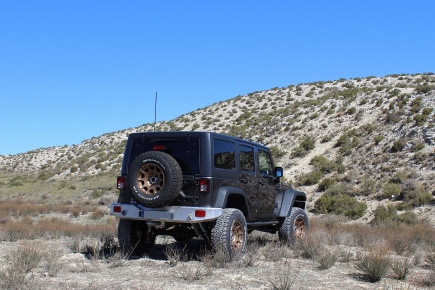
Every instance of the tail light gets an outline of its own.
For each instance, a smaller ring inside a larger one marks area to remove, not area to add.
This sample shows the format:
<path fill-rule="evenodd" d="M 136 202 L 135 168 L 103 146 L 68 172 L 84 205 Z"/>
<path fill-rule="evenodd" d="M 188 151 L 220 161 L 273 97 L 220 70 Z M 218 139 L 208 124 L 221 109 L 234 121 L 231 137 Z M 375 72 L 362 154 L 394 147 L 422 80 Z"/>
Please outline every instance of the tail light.
<path fill-rule="evenodd" d="M 117 179 L 117 189 L 120 190 L 124 190 L 126 187 L 126 180 L 124 176 L 118 176 Z"/>
<path fill-rule="evenodd" d="M 209 190 L 209 179 L 200 179 L 199 182 L 199 191 L 202 192 L 207 193 Z"/>
<path fill-rule="evenodd" d="M 206 217 L 206 211 L 204 210 L 195 210 L 195 217 L 202 218 Z"/>
<path fill-rule="evenodd" d="M 165 145 L 154 145 L 153 148 L 154 151 L 164 151 L 166 149 Z"/>

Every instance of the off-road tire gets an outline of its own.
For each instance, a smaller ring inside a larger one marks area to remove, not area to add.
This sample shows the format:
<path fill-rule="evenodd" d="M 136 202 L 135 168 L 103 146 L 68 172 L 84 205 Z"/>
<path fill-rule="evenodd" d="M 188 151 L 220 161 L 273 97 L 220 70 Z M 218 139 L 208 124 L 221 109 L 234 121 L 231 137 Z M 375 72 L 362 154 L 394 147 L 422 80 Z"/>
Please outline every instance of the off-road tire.
<path fill-rule="evenodd" d="M 290 215 L 285 218 L 278 232 L 279 238 L 282 242 L 289 244 L 293 244 L 296 240 L 304 237 L 308 233 L 309 227 L 309 222 L 308 217 L 306 213 L 303 209 L 299 208 L 292 208 Z"/>
<path fill-rule="evenodd" d="M 132 163 L 129 169 L 128 182 L 131 191 L 135 199 L 141 204 L 150 208 L 157 208 L 167 206 L 173 203 L 178 196 L 181 190 L 183 178 L 182 172 L 180 167 L 176 160 L 171 156 L 163 152 L 157 151 L 149 151 L 138 156 Z"/>
<path fill-rule="evenodd" d="M 230 260 L 244 252 L 246 248 L 248 234 L 247 233 L 247 227 L 246 220 L 242 212 L 237 209 L 224 209 L 223 213 L 217 220 L 211 232 L 211 241 L 214 252 L 222 251 L 222 253 L 226 258 Z"/>
<path fill-rule="evenodd" d="M 134 220 L 120 219 L 118 226 L 118 240 L 121 252 L 123 253 L 123 256 L 127 258 L 131 256 L 142 256 L 150 252 L 155 243 L 155 236 L 147 233 L 148 229 L 147 225 L 145 222 Z"/>

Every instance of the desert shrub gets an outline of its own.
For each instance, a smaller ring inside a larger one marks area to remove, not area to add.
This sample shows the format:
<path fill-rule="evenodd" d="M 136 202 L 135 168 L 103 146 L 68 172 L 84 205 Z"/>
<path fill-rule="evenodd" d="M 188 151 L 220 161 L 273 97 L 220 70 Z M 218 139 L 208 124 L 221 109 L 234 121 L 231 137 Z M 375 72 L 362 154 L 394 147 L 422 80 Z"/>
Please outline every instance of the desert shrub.
<path fill-rule="evenodd" d="M 275 290 L 286 290 L 293 289 L 293 285 L 295 282 L 299 274 L 299 270 L 292 267 L 291 264 L 287 263 L 277 272 L 278 276 L 279 277 L 272 277 L 268 279 L 268 280 L 272 287 L 271 288 Z"/>
<path fill-rule="evenodd" d="M 435 253 L 430 253 L 426 255 L 426 262 L 431 270 L 434 271 L 435 271 Z"/>
<path fill-rule="evenodd" d="M 309 136 L 306 136 L 302 141 L 300 145 L 304 150 L 309 151 L 313 150 L 315 147 L 315 139 Z"/>
<path fill-rule="evenodd" d="M 418 223 L 418 215 L 411 211 L 407 211 L 395 217 L 397 218 L 393 219 L 399 223 L 399 224 L 414 225 Z"/>
<path fill-rule="evenodd" d="M 333 178 L 324 178 L 318 185 L 318 190 L 321 191 L 325 191 L 332 187 L 336 182 L 337 181 Z"/>
<path fill-rule="evenodd" d="M 395 259 L 391 265 L 391 268 L 393 271 L 397 280 L 405 280 L 408 275 L 409 274 L 412 267 L 411 263 L 407 260 L 402 260 L 396 259 L 396 261 Z"/>
<path fill-rule="evenodd" d="M 422 112 L 422 114 L 427 116 L 430 115 L 433 110 L 433 108 L 424 108 Z"/>
<path fill-rule="evenodd" d="M 308 152 L 314 149 L 315 147 L 315 139 L 309 136 L 307 136 L 301 141 L 300 145 L 293 150 L 292 155 L 294 157 L 302 157 L 308 154 Z"/>
<path fill-rule="evenodd" d="M 386 123 L 391 124 L 395 124 L 401 121 L 403 113 L 403 111 L 399 110 L 400 111 L 396 111 L 392 110 L 394 111 L 388 112 L 386 114 L 386 120 L 385 118 Z"/>
<path fill-rule="evenodd" d="M 9 182 L 9 187 L 16 187 L 23 186 L 24 184 L 24 178 L 21 176 L 15 176 L 17 177 L 13 177 Z"/>
<path fill-rule="evenodd" d="M 317 184 L 323 176 L 323 173 L 320 171 L 317 170 L 310 172 L 299 176 L 298 184 L 300 185 L 307 186 Z"/>
<path fill-rule="evenodd" d="M 365 273 L 368 277 L 371 282 L 376 282 L 380 280 L 384 277 L 391 266 L 392 262 L 390 257 L 388 253 L 388 250 L 383 247 L 377 247 L 369 252 L 369 253 L 364 255 L 359 258 L 355 266 L 359 270 Z"/>
<path fill-rule="evenodd" d="M 293 149 L 291 156 L 292 154 L 292 157 L 303 157 L 307 155 L 309 153 L 301 147 L 300 146 L 295 148 L 294 147 L 294 151 Z"/>
<path fill-rule="evenodd" d="M 346 182 L 338 182 L 340 183 L 335 183 L 334 185 L 327 189 L 326 194 L 331 195 L 336 195 L 341 194 L 350 196 L 354 196 L 358 194 L 358 192 L 356 188 L 351 184 Z"/>
<path fill-rule="evenodd" d="M 357 219 L 363 216 L 367 208 L 367 204 L 363 202 L 358 202 L 355 198 L 348 195 L 343 194 L 339 194 L 333 195 L 325 193 L 315 202 L 314 208 L 317 213 L 332 213 L 338 215 L 344 215 L 352 219 Z"/>
<path fill-rule="evenodd" d="M 204 277 L 212 274 L 212 272 L 211 268 L 207 268 L 203 263 L 197 264 L 185 263 L 182 267 L 178 267 L 177 270 L 182 279 L 187 281 L 190 282 L 199 280 Z"/>
<path fill-rule="evenodd" d="M 334 265 L 338 260 L 340 256 L 334 251 L 332 251 L 324 247 L 320 252 L 318 255 L 315 260 L 320 264 L 319 269 L 323 270 L 328 269 Z"/>
<path fill-rule="evenodd" d="M 288 248 L 283 244 L 279 244 L 268 242 L 265 246 L 262 251 L 265 258 L 268 261 L 276 262 L 280 261 L 284 258 L 289 257 Z"/>
<path fill-rule="evenodd" d="M 375 217 L 372 221 L 372 224 L 376 224 L 377 225 L 385 223 L 392 221 L 396 218 L 397 214 L 397 209 L 396 207 L 392 205 L 388 205 L 387 207 L 381 205 L 379 206 L 378 206 L 374 212 Z"/>
<path fill-rule="evenodd" d="M 394 152 L 399 152 L 403 149 L 405 148 L 406 142 L 407 140 L 403 138 L 399 139 L 394 142 L 393 143 L 392 148 L 391 146 L 391 151 Z"/>
<path fill-rule="evenodd" d="M 270 149 L 272 155 L 274 159 L 274 160 L 278 160 L 287 154 L 287 152 L 283 150 L 282 151 L 279 147 L 275 146 L 271 146 Z"/>
<path fill-rule="evenodd" d="M 325 233 L 322 231 L 311 231 L 310 233 L 302 238 L 296 240 L 295 244 L 293 246 L 294 251 L 303 258 L 308 259 L 316 259 L 319 255 L 323 249 L 323 244 L 326 242 L 325 237 Z"/>
<path fill-rule="evenodd" d="M 418 84 L 416 87 L 416 91 L 419 93 L 425 94 L 429 92 L 435 88 L 434 86 L 427 84 Z M 422 97 L 419 97 L 416 99 L 420 98 Z"/>
<path fill-rule="evenodd" d="M 421 205 L 429 204 L 432 200 L 432 194 L 426 191 L 422 190 L 423 191 L 416 190 L 415 191 L 403 192 L 403 197 L 404 201 L 414 207 L 423 206 Z"/>
<path fill-rule="evenodd" d="M 415 114 L 413 117 L 413 119 L 416 125 L 420 127 L 423 126 L 428 119 L 428 116 L 423 114 Z"/>
<path fill-rule="evenodd" d="M 369 177 L 365 177 L 359 187 L 359 193 L 360 195 L 364 195 L 366 196 L 376 192 L 378 192 L 378 188 L 379 188 L 378 182 L 374 179 Z"/>
<path fill-rule="evenodd" d="M 378 135 L 374 137 L 375 146 L 376 145 L 378 145 L 384 138 L 384 136 L 380 135 Z"/>
<path fill-rule="evenodd" d="M 99 209 L 95 209 L 92 213 L 90 217 L 92 220 L 96 220 L 100 219 L 105 216 L 106 212 L 105 210 Z"/>
<path fill-rule="evenodd" d="M 356 136 L 352 136 L 352 132 L 348 132 L 340 136 L 335 145 L 335 147 L 340 147 L 339 152 L 343 155 L 348 155 L 351 153 L 352 149 L 358 146 L 359 146 L 360 142 L 359 138 Z"/>
<path fill-rule="evenodd" d="M 6 259 L 10 266 L 14 268 L 17 272 L 26 273 L 37 267 L 42 260 L 44 256 L 43 252 L 40 248 L 40 244 L 33 242 L 26 242 L 20 244 L 18 248 L 12 251 L 6 258 Z"/>
<path fill-rule="evenodd" d="M 354 107 L 350 107 L 352 108 L 347 109 L 346 114 L 351 115 L 356 113 L 356 108 Z"/>
<path fill-rule="evenodd" d="M 417 152 L 423 149 L 424 149 L 425 145 L 426 144 L 422 142 L 418 142 L 414 145 L 413 150 L 415 152 Z"/>
<path fill-rule="evenodd" d="M 330 173 L 336 170 L 336 166 L 335 162 L 331 161 L 329 161 L 326 157 L 322 156 L 316 156 L 311 159 L 310 164 L 311 165 L 317 170 L 318 170 L 324 173 Z"/>
<path fill-rule="evenodd" d="M 421 97 L 422 96 L 415 98 L 411 104 L 411 111 L 412 113 L 416 113 L 419 112 L 422 106 L 422 102 L 423 98 Z"/>

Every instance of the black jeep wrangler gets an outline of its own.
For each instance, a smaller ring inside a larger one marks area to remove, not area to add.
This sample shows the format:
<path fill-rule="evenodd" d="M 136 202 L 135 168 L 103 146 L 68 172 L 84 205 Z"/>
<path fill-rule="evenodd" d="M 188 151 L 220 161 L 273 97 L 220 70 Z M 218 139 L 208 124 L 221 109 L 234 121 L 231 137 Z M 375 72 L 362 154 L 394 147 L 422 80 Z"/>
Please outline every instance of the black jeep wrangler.
<path fill-rule="evenodd" d="M 194 237 L 200 236 L 210 243 L 214 249 L 221 249 L 228 258 L 245 251 L 248 232 L 256 230 L 274 233 L 278 232 L 279 238 L 285 242 L 292 243 L 294 239 L 303 236 L 309 228 L 308 218 L 305 211 L 306 195 L 282 184 L 280 178 L 283 174 L 283 168 L 275 167 L 269 149 L 262 145 L 230 136 L 215 133 L 191 131 L 192 132 L 159 132 L 130 134 L 127 141 L 120 175 L 117 179 L 117 187 L 120 191 L 118 202 L 110 205 L 111 214 L 119 217 L 118 237 L 121 248 L 127 255 L 133 253 L 141 255 L 149 251 L 154 244 L 156 235 L 170 235 L 177 241 L 185 241 Z"/>

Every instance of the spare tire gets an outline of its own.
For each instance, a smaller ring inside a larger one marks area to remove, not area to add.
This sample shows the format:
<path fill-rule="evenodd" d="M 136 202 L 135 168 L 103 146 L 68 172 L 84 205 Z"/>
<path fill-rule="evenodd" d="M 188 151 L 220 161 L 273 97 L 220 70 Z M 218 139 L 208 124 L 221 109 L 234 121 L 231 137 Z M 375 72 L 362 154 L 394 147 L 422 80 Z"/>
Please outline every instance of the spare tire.
<path fill-rule="evenodd" d="M 178 196 L 181 190 L 183 177 L 181 169 L 177 161 L 171 156 L 163 152 L 157 151 L 149 151 L 138 156 L 132 163 L 129 169 L 128 184 L 133 195 L 138 202 L 146 207 L 155 208 L 166 206 L 172 204 Z"/>

